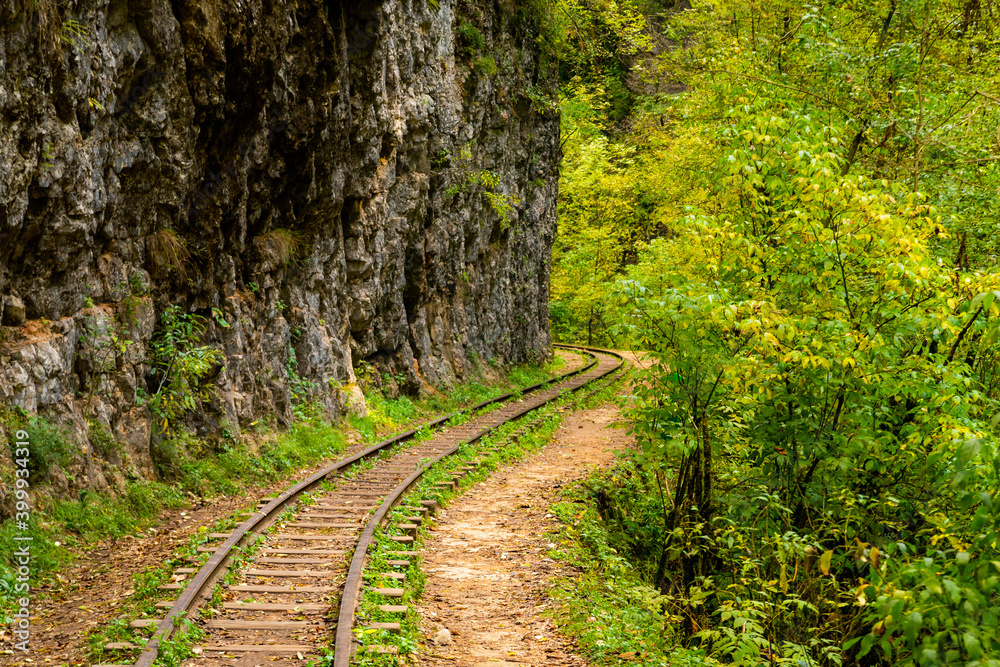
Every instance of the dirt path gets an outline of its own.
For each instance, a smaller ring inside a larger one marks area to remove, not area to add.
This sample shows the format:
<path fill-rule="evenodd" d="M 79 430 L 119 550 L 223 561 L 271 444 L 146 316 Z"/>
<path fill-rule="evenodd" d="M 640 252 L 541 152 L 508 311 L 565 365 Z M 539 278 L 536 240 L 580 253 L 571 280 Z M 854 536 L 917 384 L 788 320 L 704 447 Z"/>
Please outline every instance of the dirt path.
<path fill-rule="evenodd" d="M 588 661 L 575 654 L 572 642 L 556 633 L 552 623 L 542 615 L 551 604 L 544 592 L 545 581 L 563 570 L 544 555 L 550 547 L 546 535 L 558 525 L 547 510 L 561 487 L 569 481 L 585 477 L 591 468 L 611 463 L 615 450 L 629 446 L 631 439 L 622 429 L 611 426 L 619 419 L 619 409 L 611 404 L 569 415 L 550 444 L 518 465 L 503 470 L 468 491 L 440 513 L 424 554 L 427 583 L 420 609 L 427 643 L 419 658 L 420 664 L 465 667 L 538 667 L 556 665 L 586 666 Z M 442 637 L 446 628 L 451 638 Z"/>

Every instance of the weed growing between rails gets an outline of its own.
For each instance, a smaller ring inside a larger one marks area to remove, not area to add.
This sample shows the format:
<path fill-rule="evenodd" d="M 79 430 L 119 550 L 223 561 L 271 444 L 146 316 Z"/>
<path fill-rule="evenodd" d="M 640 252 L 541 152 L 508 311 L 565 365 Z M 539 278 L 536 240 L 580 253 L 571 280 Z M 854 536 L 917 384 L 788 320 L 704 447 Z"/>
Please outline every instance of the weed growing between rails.
<path fill-rule="evenodd" d="M 230 530 L 239 523 L 235 515 L 218 520 L 212 527 L 202 526 L 190 537 L 188 542 L 174 551 L 169 559 L 134 576 L 133 594 L 119 605 L 117 618 L 107 625 L 97 627 L 86 636 L 91 656 L 95 664 L 115 662 L 112 656 L 121 656 L 121 652 L 103 650 L 106 644 L 112 642 L 128 643 L 143 646 L 151 630 L 131 628 L 129 623 L 140 618 L 158 618 L 160 614 L 154 605 L 165 598 L 167 594 L 159 588 L 175 579 L 174 571 L 181 567 L 198 568 L 210 555 L 198 552 L 198 548 L 208 544 L 210 532 Z"/>
<path fill-rule="evenodd" d="M 179 667 L 182 662 L 193 654 L 191 649 L 207 635 L 200 626 L 185 618 L 180 621 L 180 626 L 161 647 L 157 663 L 158 667 Z"/>
<path fill-rule="evenodd" d="M 389 561 L 397 559 L 389 553 L 400 549 L 399 544 L 390 538 L 401 533 L 395 526 L 404 522 L 419 500 L 434 500 L 443 503 L 489 477 L 495 470 L 524 458 L 549 442 L 567 412 L 599 405 L 607 401 L 617 390 L 628 373 L 597 381 L 596 386 L 585 396 L 568 393 L 556 401 L 514 422 L 501 426 L 494 434 L 475 443 L 463 445 L 455 455 L 444 460 L 425 473 L 400 507 L 394 509 L 387 524 L 377 532 L 365 571 L 366 581 L 382 572 L 403 571 L 407 581 L 402 600 L 383 597 L 369 589 L 362 598 L 356 613 L 355 639 L 362 644 L 395 647 L 400 657 L 414 654 L 422 647 L 423 637 L 418 629 L 420 619 L 415 606 L 423 589 L 426 578 L 419 554 L 404 571 L 391 565 Z M 390 654 L 374 654 L 358 652 L 356 664 L 366 667 L 386 667 L 399 664 L 398 659 Z M 475 461 L 475 469 L 461 479 L 456 491 L 442 491 L 434 486 L 451 479 L 452 470 L 459 466 L 470 466 Z M 402 625 L 398 634 L 383 630 L 366 630 L 366 626 L 381 622 L 398 622 Z M 418 529 L 414 547 L 418 553 L 429 532 L 430 521 L 426 519 Z M 378 608 L 386 604 L 405 604 L 408 608 L 404 618 Z"/>
<path fill-rule="evenodd" d="M 59 582 L 53 579 L 53 573 L 70 565 L 78 552 L 99 541 L 137 535 L 158 524 L 163 510 L 186 508 L 193 497 L 211 498 L 221 495 L 233 495 L 253 486 L 266 485 L 314 462 L 334 457 L 347 447 L 347 440 L 336 426 L 319 419 L 298 422 L 289 430 L 264 443 L 254 452 L 241 448 L 235 443 L 224 443 L 215 455 L 196 452 L 200 442 L 189 436 L 180 436 L 168 442 L 174 445 L 175 463 L 162 471 L 162 481 L 128 481 L 115 497 L 95 492 L 82 492 L 76 501 L 60 500 L 36 496 L 37 505 L 31 517 L 36 583 L 48 582 L 59 588 Z M 16 566 L 11 560 L 13 540 L 16 532 L 13 521 L 6 521 L 0 527 L 0 618 L 5 618 L 13 603 L 13 594 L 1 583 L 13 576 Z M 37 420 L 50 436 L 58 431 L 42 420 Z"/>

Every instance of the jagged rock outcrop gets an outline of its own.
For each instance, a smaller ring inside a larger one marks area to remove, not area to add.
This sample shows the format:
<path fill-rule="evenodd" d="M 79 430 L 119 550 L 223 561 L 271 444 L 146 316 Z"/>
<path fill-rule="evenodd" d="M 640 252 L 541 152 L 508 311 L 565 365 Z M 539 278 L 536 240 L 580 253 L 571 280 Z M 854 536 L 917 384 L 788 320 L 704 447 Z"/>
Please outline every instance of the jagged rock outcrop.
<path fill-rule="evenodd" d="M 537 48 L 535 17 L 517 2 L 469 3 L 413 1 L 215 0 L 0 0 L 0 290 L 4 339 L 0 351 L 0 401 L 77 424 L 83 450 L 93 454 L 82 420 L 99 421 L 124 444 L 135 474 L 150 476 L 149 442 L 157 430 L 142 399 L 158 387 L 147 349 L 165 309 L 172 303 L 205 319 L 204 342 L 225 354 L 213 381 L 219 392 L 188 424 L 203 433 L 244 426 L 265 413 L 290 418 L 289 373 L 312 383 L 312 392 L 332 414 L 342 409 L 357 366 L 395 388 L 413 392 L 424 381 L 445 384 L 467 373 L 470 355 L 508 363 L 540 358 L 548 348 L 548 264 L 554 229 L 559 148 L 554 75 Z M 80 486 L 104 487 L 107 467 L 85 455 L 75 477 Z"/>

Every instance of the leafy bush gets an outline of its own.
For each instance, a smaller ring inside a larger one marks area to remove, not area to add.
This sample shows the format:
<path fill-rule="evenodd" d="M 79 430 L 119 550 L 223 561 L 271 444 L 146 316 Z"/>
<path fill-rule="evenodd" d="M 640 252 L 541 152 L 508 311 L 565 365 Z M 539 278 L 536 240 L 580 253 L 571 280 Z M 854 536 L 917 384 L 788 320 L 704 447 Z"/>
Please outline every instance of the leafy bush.
<path fill-rule="evenodd" d="M 723 11 L 702 6 L 649 23 L 680 47 L 658 58 L 659 82 L 684 82 L 687 92 L 641 98 L 626 123 L 617 123 L 625 105 L 608 66 L 564 78 L 560 229 L 552 257 L 553 333 L 559 337 L 646 349 L 651 367 L 629 402 L 639 445 L 613 479 L 589 480 L 587 499 L 601 512 L 600 527 L 617 553 L 629 557 L 635 579 L 618 598 L 622 605 L 645 590 L 670 628 L 662 643 L 704 653 L 704 661 L 740 665 L 997 665 L 1000 654 L 997 513 L 1000 302 L 996 234 L 981 231 L 995 224 L 996 210 L 983 204 L 982 194 L 997 188 L 996 107 L 964 113 L 997 78 L 966 45 L 997 36 L 959 3 L 928 5 L 775 5 L 762 15 L 755 4 L 738 2 Z M 614 30 L 574 30 L 566 38 L 609 48 L 575 55 L 572 65 L 605 64 L 618 53 Z M 621 17 L 620 9 L 594 7 L 571 16 L 581 27 Z M 966 32 L 935 31 L 937 25 L 963 25 Z"/>
<path fill-rule="evenodd" d="M 482 50 L 486 45 L 485 39 L 481 32 L 473 25 L 466 21 L 462 21 L 459 26 L 458 31 L 460 41 L 463 45 L 467 54 L 472 55 Z"/>
<path fill-rule="evenodd" d="M 24 430 L 27 434 L 27 439 L 30 444 L 29 450 L 28 467 L 33 483 L 41 482 L 50 477 L 58 469 L 66 470 L 76 458 L 66 430 L 42 418 L 36 416 L 29 418 L 13 418 L 8 422 L 15 428 Z"/>
<path fill-rule="evenodd" d="M 473 64 L 473 70 L 482 76 L 490 77 L 496 74 L 498 70 L 497 64 L 495 60 L 492 56 L 483 56 L 475 60 Z"/>
<path fill-rule="evenodd" d="M 692 633 L 717 654 L 732 656 L 737 664 L 754 664 L 762 645 L 791 661 L 839 661 L 839 637 L 859 638 L 862 653 L 878 644 L 891 660 L 912 659 L 869 630 L 867 606 L 850 603 L 835 616 L 821 611 L 822 602 L 897 595 L 934 568 L 923 564 L 942 538 L 981 546 L 982 558 L 996 559 L 995 548 L 976 537 L 978 526 L 940 519 L 973 510 L 991 512 L 993 449 L 967 445 L 992 439 L 997 400 L 975 385 L 978 341 L 997 338 L 996 275 L 971 275 L 959 284 L 925 249 L 940 232 L 933 209 L 920 195 L 904 193 L 892 184 L 844 174 L 836 151 L 844 132 L 761 97 L 739 100 L 719 138 L 730 149 L 718 168 L 720 201 L 728 206 L 727 216 L 690 215 L 683 240 L 652 244 L 649 263 L 669 269 L 656 275 L 641 262 L 621 289 L 630 305 L 622 332 L 648 345 L 655 360 L 633 410 L 645 465 L 679 473 L 668 505 L 663 505 L 663 553 L 654 580 L 662 590 L 709 590 L 708 607 L 688 595 L 683 612 L 701 631 Z M 981 625 L 1000 608 L 989 594 L 974 601 L 955 590 L 954 630 L 945 631 L 939 619 L 924 627 L 944 636 L 935 646 L 937 660 L 958 656 L 986 637 L 960 638 L 969 624 Z M 982 484 L 960 502 L 954 488 L 975 469 Z M 906 603 L 882 601 L 892 623 L 911 633 L 896 614 Z M 930 587 L 912 594 L 928 601 L 916 609 L 936 609 Z M 716 487 L 720 476 L 743 483 Z"/>
<path fill-rule="evenodd" d="M 209 378 L 220 371 L 224 357 L 220 351 L 211 347 L 198 345 L 205 332 L 205 319 L 197 315 L 183 313 L 179 306 L 171 305 L 161 315 L 161 327 L 154 336 L 150 344 L 151 359 L 159 374 L 158 387 L 150 400 L 150 406 L 162 431 L 168 434 L 183 415 L 198 410 L 202 402 L 215 396 L 215 386 L 207 383 Z"/>

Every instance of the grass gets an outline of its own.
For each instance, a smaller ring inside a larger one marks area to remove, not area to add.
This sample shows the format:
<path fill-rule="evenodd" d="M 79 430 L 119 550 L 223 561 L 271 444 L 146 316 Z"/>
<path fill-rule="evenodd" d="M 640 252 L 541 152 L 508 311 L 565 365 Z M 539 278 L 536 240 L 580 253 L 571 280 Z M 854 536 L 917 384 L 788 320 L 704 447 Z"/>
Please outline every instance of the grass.
<path fill-rule="evenodd" d="M 19 408 L 0 408 L 0 422 L 9 434 L 22 430 L 28 434 L 26 440 L 30 443 L 27 465 L 33 487 L 41 481 L 50 480 L 56 468 L 65 468 L 73 461 L 74 457 L 68 434 L 64 429 L 36 416 L 29 416 Z"/>
<path fill-rule="evenodd" d="M 256 451 L 251 451 L 244 443 L 225 439 L 218 448 L 206 457 L 199 447 L 200 443 L 189 436 L 180 436 L 169 443 L 172 450 L 164 475 L 179 491 L 199 495 L 234 494 L 252 485 L 268 484 L 303 466 L 337 455 L 347 446 L 347 438 L 337 426 L 318 418 L 297 421 L 293 426 Z"/>
<path fill-rule="evenodd" d="M 156 663 L 159 667 L 178 667 L 184 660 L 193 655 L 192 648 L 207 635 L 206 631 L 188 619 L 182 619 L 179 626 L 174 631 L 168 640 L 164 641 L 160 646 Z"/>
<path fill-rule="evenodd" d="M 254 240 L 255 244 L 268 259 L 278 266 L 285 266 L 301 253 L 306 245 L 304 236 L 300 232 L 279 228 L 261 235 Z"/>
<path fill-rule="evenodd" d="M 184 242 L 175 230 L 168 228 L 155 232 L 148 237 L 146 243 L 146 248 L 157 272 L 164 274 L 174 270 L 183 281 L 187 276 L 185 265 L 191 256 Z"/>
<path fill-rule="evenodd" d="M 610 546 L 608 533 L 595 509 L 585 504 L 585 496 L 578 485 L 574 491 L 564 495 L 565 501 L 554 504 L 549 510 L 563 523 L 560 531 L 552 539 L 557 546 L 546 555 L 577 574 L 556 580 L 549 591 L 558 604 L 552 617 L 562 632 L 575 638 L 586 657 L 595 665 L 630 665 L 645 667 L 658 667 L 702 664 L 699 654 L 667 647 L 663 639 L 672 635 L 672 629 L 659 606 L 657 592 L 644 583 L 629 561 Z"/>
<path fill-rule="evenodd" d="M 229 517 L 218 522 L 211 528 L 203 527 L 189 537 L 188 542 L 176 549 L 169 559 L 134 576 L 132 594 L 124 599 L 116 611 L 117 617 L 108 624 L 99 627 L 86 636 L 91 655 L 95 662 L 113 663 L 119 661 L 114 658 L 131 653 L 127 651 L 104 651 L 105 644 L 111 642 L 126 642 L 143 646 L 150 635 L 155 631 L 155 627 L 136 629 L 130 627 L 130 622 L 139 618 L 162 618 L 163 612 L 155 608 L 155 604 L 167 595 L 158 587 L 170 581 L 173 572 L 177 567 L 188 566 L 197 567 L 207 559 L 208 554 L 199 554 L 197 548 L 207 543 L 209 532 L 230 530 L 233 522 Z"/>
<path fill-rule="evenodd" d="M 492 56 L 483 56 L 475 60 L 473 64 L 473 70 L 478 73 L 484 76 L 491 76 L 496 74 L 499 69 L 495 60 Z"/>

